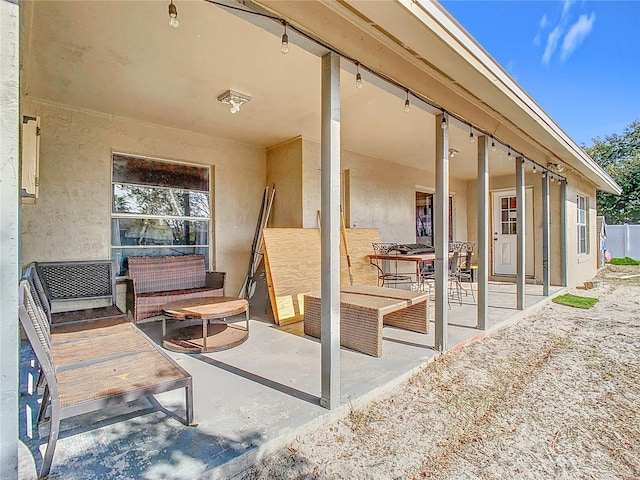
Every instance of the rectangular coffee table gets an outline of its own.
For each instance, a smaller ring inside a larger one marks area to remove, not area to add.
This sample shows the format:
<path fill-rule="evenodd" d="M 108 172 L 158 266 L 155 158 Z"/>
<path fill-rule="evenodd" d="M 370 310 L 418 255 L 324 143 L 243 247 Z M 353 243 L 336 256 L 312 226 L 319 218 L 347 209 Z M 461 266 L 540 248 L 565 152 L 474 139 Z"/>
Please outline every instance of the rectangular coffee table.
<path fill-rule="evenodd" d="M 385 324 L 426 334 L 428 330 L 427 307 L 428 294 L 421 292 L 416 292 L 382 287 L 366 286 L 341 287 L 340 312 L 340 345 L 377 357 L 382 355 L 382 329 Z M 320 312 L 321 300 L 319 294 L 306 294 L 305 299 L 304 328 L 305 334 L 316 337 L 320 337 L 321 322 Z"/>

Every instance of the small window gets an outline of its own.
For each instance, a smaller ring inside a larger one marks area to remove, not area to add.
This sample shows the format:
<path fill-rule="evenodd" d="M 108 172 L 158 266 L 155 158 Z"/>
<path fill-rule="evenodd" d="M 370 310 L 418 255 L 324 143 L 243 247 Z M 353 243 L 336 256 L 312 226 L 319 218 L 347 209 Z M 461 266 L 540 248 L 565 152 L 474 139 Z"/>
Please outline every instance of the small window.
<path fill-rule="evenodd" d="M 577 240 L 578 254 L 583 254 L 588 253 L 587 231 L 588 221 L 588 205 L 586 197 L 579 194 L 577 196 Z"/>
<path fill-rule="evenodd" d="M 111 232 L 112 257 L 116 260 L 119 276 L 125 275 L 127 270 L 127 259 L 131 256 L 150 256 L 204 254 L 208 262 L 210 247 L 211 216 L 210 199 L 210 168 L 118 154 L 113 154 Z"/>

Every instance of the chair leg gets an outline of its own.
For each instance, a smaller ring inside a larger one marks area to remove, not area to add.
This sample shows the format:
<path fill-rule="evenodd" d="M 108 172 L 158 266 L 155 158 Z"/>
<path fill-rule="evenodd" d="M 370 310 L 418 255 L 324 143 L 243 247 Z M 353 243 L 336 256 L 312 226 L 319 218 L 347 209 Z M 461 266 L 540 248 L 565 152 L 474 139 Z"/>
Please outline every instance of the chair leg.
<path fill-rule="evenodd" d="M 454 278 L 450 278 L 449 281 L 449 296 L 448 294 L 449 302 L 449 306 L 450 304 L 450 300 L 452 296 L 453 296 L 457 297 L 459 304 L 462 305 L 461 288 L 459 280 Z M 455 283 L 455 291 L 453 287 Z"/>
<path fill-rule="evenodd" d="M 185 387 L 185 396 L 186 414 L 187 426 L 195 426 L 198 425 L 194 423 L 193 404 L 193 388 L 192 384 Z"/>
<path fill-rule="evenodd" d="M 52 409 L 50 423 L 50 430 L 47 445 L 40 472 L 39 479 L 45 479 L 48 477 L 52 463 L 56 445 L 58 439 L 60 426 L 60 421 L 59 402 L 52 402 Z"/>
<path fill-rule="evenodd" d="M 44 420 L 47 407 L 47 406 L 49 402 L 49 387 L 46 383 L 41 403 L 40 408 L 38 413 L 37 422 L 40 423 Z"/>

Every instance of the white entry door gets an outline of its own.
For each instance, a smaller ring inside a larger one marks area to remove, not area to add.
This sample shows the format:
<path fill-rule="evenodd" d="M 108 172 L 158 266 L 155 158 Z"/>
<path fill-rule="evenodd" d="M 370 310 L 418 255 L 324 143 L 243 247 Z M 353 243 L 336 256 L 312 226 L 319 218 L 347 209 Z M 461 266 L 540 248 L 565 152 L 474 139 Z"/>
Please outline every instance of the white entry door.
<path fill-rule="evenodd" d="M 515 189 L 511 191 L 492 192 L 493 216 L 493 274 L 498 275 L 516 275 L 517 271 L 516 248 L 517 228 L 517 202 Z M 534 242 L 532 190 L 528 187 L 525 191 L 525 275 L 533 275 L 533 254 Z"/>

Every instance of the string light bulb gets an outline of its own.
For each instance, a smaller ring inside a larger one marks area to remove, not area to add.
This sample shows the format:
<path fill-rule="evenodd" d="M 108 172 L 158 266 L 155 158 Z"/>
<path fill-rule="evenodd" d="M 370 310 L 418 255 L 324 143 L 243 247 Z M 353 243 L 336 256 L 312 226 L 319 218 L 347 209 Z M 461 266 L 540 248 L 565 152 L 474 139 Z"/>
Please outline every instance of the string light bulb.
<path fill-rule="evenodd" d="M 469 139 L 470 143 L 474 143 L 475 141 L 475 137 L 473 132 L 473 128 L 470 124 L 469 128 L 470 132 L 469 135 Z"/>
<path fill-rule="evenodd" d="M 168 7 L 169 21 L 169 25 L 173 28 L 178 28 L 179 24 L 179 22 L 177 18 L 178 14 L 177 13 L 177 7 L 174 5 L 172 0 L 171 0 L 169 5 Z"/>
<path fill-rule="evenodd" d="M 492 135 L 492 137 L 491 150 L 495 152 L 496 151 L 496 147 L 495 140 Z"/>
<path fill-rule="evenodd" d="M 508 155 L 507 155 L 510 160 L 512 156 L 510 146 L 508 146 Z"/>
<path fill-rule="evenodd" d="M 446 130 L 447 128 L 447 121 L 444 112 L 443 113 L 441 124 L 441 128 L 442 130 Z"/>
<path fill-rule="evenodd" d="M 360 63 L 356 62 L 356 68 L 355 85 L 357 89 L 359 89 L 363 87 L 363 84 L 362 77 L 359 71 L 359 64 Z"/>
<path fill-rule="evenodd" d="M 547 174 L 546 175 L 546 171 L 543 170 L 541 175 L 543 179 L 544 178 L 545 178 Z"/>
<path fill-rule="evenodd" d="M 283 34 L 281 40 L 281 46 L 280 50 L 282 54 L 287 54 L 289 50 L 289 42 L 287 32 L 287 25 L 286 21 L 282 20 L 283 30 Z"/>
<path fill-rule="evenodd" d="M 410 109 L 409 92 L 408 88 L 406 91 L 406 99 L 404 105 L 404 111 L 408 113 Z"/>
<path fill-rule="evenodd" d="M 534 173 L 537 173 L 536 165 L 535 163 L 533 164 L 532 173 L 536 174 Z"/>

